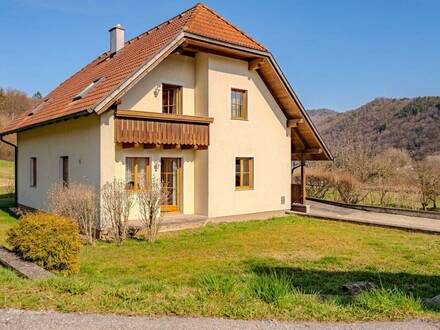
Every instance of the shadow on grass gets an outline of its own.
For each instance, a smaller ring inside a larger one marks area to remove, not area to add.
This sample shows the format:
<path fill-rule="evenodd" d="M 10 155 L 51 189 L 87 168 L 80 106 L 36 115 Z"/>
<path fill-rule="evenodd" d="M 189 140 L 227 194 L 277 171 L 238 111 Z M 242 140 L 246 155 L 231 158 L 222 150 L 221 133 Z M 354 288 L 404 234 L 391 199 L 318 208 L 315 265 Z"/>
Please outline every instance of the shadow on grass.
<path fill-rule="evenodd" d="M 12 197 L 8 194 L 0 194 L 0 210 L 10 214 L 9 208 L 13 206 L 14 206 L 14 197 Z"/>
<path fill-rule="evenodd" d="M 429 298 L 440 294 L 440 275 L 427 275 L 413 274 L 402 272 L 395 273 L 370 271 L 366 270 L 342 271 L 331 271 L 315 269 L 302 269 L 294 267 L 283 267 L 267 265 L 256 263 L 254 260 L 249 262 L 250 270 L 256 275 L 261 277 L 271 275 L 287 278 L 291 284 L 292 290 L 299 289 L 306 294 L 318 294 L 323 296 L 330 295 L 338 295 L 343 296 L 345 293 L 342 288 L 343 285 L 350 282 L 369 281 L 374 283 L 380 288 L 391 291 L 398 289 L 403 293 L 418 299 Z M 433 306 L 424 305 L 423 309 L 439 312 L 440 308 Z"/>

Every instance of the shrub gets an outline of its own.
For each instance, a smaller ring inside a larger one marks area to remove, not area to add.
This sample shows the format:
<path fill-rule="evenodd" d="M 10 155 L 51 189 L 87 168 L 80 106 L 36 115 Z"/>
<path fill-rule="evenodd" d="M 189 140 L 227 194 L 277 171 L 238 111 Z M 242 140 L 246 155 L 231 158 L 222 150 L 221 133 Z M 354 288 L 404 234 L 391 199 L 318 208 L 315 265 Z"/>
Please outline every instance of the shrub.
<path fill-rule="evenodd" d="M 109 222 L 112 228 L 114 240 L 118 243 L 122 243 L 127 237 L 127 227 L 130 211 L 134 202 L 134 194 L 126 190 L 126 185 L 122 180 L 115 179 L 111 182 L 107 182 L 103 187 L 101 192 L 102 200 L 102 207 L 105 219 Z"/>
<path fill-rule="evenodd" d="M 54 271 L 63 274 L 70 274 L 78 272 L 79 268 L 79 256 L 80 246 L 78 225 L 69 219 L 45 213 L 34 213 L 25 215 L 20 221 L 19 224 L 8 232 L 8 243 L 12 245 L 14 251 L 25 260 L 31 261 L 50 271 Z"/>
<path fill-rule="evenodd" d="M 149 242 L 153 242 L 156 238 L 161 225 L 161 221 L 162 219 L 160 209 L 162 203 L 166 200 L 167 196 L 167 190 L 158 183 L 154 182 L 149 189 L 143 189 L 137 193 L 137 197 L 139 208 L 140 218 L 141 218 L 143 227 L 146 231 L 146 236 Z"/>
<path fill-rule="evenodd" d="M 363 200 L 369 193 L 362 193 L 361 189 L 360 184 L 353 176 L 347 173 L 338 173 L 334 183 L 335 187 L 339 194 L 340 199 L 345 203 L 357 204 Z"/>
<path fill-rule="evenodd" d="M 330 189 L 334 183 L 335 179 L 335 175 L 331 172 L 324 169 L 318 168 L 313 168 L 308 172 L 307 177 L 307 196 L 313 197 L 321 199 L 325 199 L 327 193 Z"/>
<path fill-rule="evenodd" d="M 72 182 L 67 189 L 62 183 L 55 184 L 51 187 L 48 194 L 49 208 L 56 215 L 73 219 L 79 225 L 80 234 L 84 236 L 88 244 L 92 244 L 96 235 L 95 232 L 99 218 L 99 200 L 97 190 L 95 187 L 80 183 Z"/>

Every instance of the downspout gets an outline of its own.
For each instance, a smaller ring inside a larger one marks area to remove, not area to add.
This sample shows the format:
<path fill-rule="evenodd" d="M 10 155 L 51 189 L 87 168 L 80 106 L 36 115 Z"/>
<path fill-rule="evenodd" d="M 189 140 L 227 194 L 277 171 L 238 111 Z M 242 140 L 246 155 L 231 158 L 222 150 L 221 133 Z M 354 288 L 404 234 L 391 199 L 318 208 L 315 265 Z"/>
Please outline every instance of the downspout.
<path fill-rule="evenodd" d="M 4 135 L 0 135 L 0 140 L 6 144 L 13 147 L 14 149 L 14 169 L 15 173 L 14 177 L 15 183 L 15 192 L 14 203 L 17 208 L 18 202 L 18 175 L 17 177 L 18 171 L 18 164 L 17 162 L 18 158 L 18 154 L 17 152 L 18 146 L 8 141 L 4 140 Z"/>

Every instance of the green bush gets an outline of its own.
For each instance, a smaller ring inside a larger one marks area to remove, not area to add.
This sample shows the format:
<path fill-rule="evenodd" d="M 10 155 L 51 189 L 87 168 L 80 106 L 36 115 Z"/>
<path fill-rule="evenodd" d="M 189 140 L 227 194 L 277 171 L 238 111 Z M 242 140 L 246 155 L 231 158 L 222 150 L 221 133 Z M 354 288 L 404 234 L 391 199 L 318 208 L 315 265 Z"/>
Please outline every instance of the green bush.
<path fill-rule="evenodd" d="M 24 259 L 35 263 L 48 270 L 64 274 L 71 274 L 79 271 L 79 260 L 80 242 L 78 226 L 72 220 L 54 215 L 43 213 L 36 213 L 24 216 L 19 222 L 19 224 L 8 232 L 8 243 L 12 245 L 14 251 Z"/>

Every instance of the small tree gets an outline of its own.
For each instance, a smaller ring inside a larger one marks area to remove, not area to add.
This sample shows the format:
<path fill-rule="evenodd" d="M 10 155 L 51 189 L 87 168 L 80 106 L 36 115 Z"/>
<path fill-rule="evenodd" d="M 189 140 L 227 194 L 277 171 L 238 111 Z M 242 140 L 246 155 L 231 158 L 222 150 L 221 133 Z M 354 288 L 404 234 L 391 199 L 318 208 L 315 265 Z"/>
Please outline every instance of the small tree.
<path fill-rule="evenodd" d="M 146 230 L 146 236 L 149 242 L 153 242 L 156 238 L 158 232 L 160 228 L 162 219 L 160 211 L 160 207 L 163 202 L 167 197 L 166 191 L 158 182 L 152 183 L 152 184 L 150 189 L 145 189 L 138 192 L 137 197 L 139 208 L 139 210 L 144 229 Z"/>
<path fill-rule="evenodd" d="M 109 221 L 113 231 L 114 239 L 117 243 L 121 243 L 126 239 L 127 233 L 127 225 L 131 208 L 132 208 L 134 200 L 132 192 L 126 190 L 126 186 L 124 182 L 114 178 L 113 181 L 106 183 L 103 187 L 101 192 L 102 204 L 102 209 L 104 218 Z"/>
<path fill-rule="evenodd" d="M 396 186 L 399 177 L 406 174 L 403 170 L 408 167 L 411 162 L 409 154 L 405 151 L 393 148 L 389 148 L 377 155 L 375 157 L 371 163 L 372 165 L 372 180 L 379 194 L 379 201 L 380 205 L 385 205 L 385 198 L 392 188 Z"/>
<path fill-rule="evenodd" d="M 93 186 L 75 182 L 70 182 L 68 189 L 61 183 L 56 183 L 49 189 L 48 196 L 49 210 L 56 215 L 69 218 L 75 221 L 78 225 L 80 233 L 87 241 L 90 244 L 94 243 L 95 233 L 99 217 L 99 203 L 97 189 Z"/>
<path fill-rule="evenodd" d="M 437 158 L 432 157 L 428 157 L 423 160 L 415 162 L 414 166 L 414 170 L 416 174 L 415 178 L 419 191 L 419 198 L 423 211 L 428 207 L 430 201 L 433 201 L 433 206 L 436 207 L 436 203 L 435 202 L 440 192 L 440 163 Z"/>
<path fill-rule="evenodd" d="M 347 173 L 338 173 L 335 178 L 334 185 L 339 194 L 341 200 L 346 203 L 356 204 L 367 198 L 368 192 L 363 194 L 360 188 L 360 183 L 351 175 Z"/>

